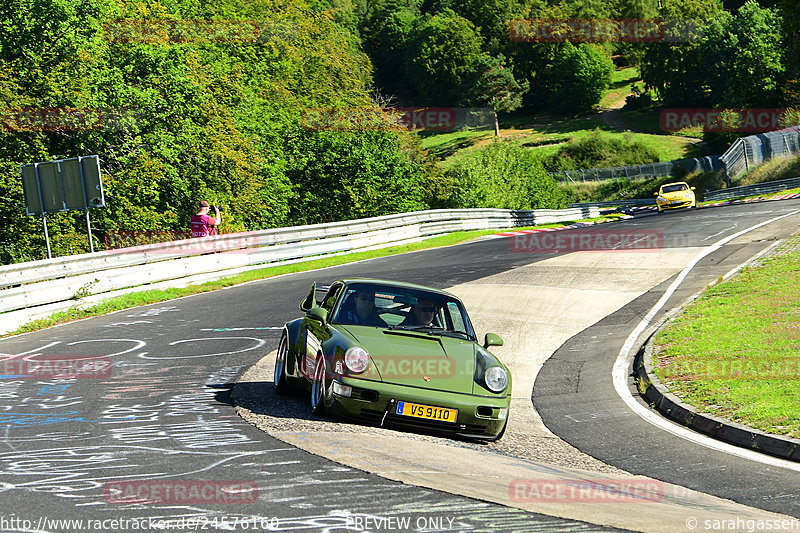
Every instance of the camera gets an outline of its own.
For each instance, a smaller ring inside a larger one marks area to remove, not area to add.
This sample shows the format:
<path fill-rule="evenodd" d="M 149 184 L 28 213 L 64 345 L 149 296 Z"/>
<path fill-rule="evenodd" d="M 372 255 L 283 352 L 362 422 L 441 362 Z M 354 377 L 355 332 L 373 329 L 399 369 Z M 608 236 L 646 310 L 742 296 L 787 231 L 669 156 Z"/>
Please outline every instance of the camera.
<path fill-rule="evenodd" d="M 223 211 L 223 207 L 218 205 L 210 205 L 209 208 L 211 210 L 217 209 L 220 213 L 221 212 Z"/>

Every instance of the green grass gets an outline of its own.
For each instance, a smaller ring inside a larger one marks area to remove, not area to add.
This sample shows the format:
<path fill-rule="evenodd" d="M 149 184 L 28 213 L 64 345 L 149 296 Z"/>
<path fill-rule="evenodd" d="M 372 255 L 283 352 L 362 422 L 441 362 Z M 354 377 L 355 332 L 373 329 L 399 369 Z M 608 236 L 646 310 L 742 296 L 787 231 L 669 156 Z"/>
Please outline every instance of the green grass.
<path fill-rule="evenodd" d="M 621 136 L 626 134 L 607 126 L 595 112 L 585 115 L 569 117 L 552 115 L 547 113 L 527 114 L 515 113 L 499 116 L 500 139 L 509 139 L 535 151 L 544 157 L 556 153 L 561 145 L 572 138 L 579 139 L 599 129 L 613 136 Z M 494 130 L 478 130 L 442 133 L 421 133 L 421 146 L 446 169 L 474 156 L 495 139 Z M 660 162 L 705 155 L 701 146 L 688 139 L 674 135 L 667 135 L 658 128 L 658 117 L 656 113 L 654 118 L 641 119 L 649 122 L 647 128 L 641 128 L 649 133 L 631 133 L 635 140 L 644 143 L 658 152 Z M 630 85 L 639 78 L 634 67 L 615 71 L 613 83 L 599 107 L 606 106 L 631 93 Z"/>
<path fill-rule="evenodd" d="M 800 177 L 800 156 L 792 158 L 778 158 L 770 160 L 739 178 L 732 186 L 743 186 L 783 179 Z"/>
<path fill-rule="evenodd" d="M 621 99 L 626 97 L 632 93 L 631 86 L 635 85 L 641 90 L 645 89 L 637 68 L 632 67 L 617 69 L 613 72 L 611 85 L 601 100 L 599 106 L 605 109 Z"/>
<path fill-rule="evenodd" d="M 557 153 L 562 144 L 572 139 L 581 139 L 589 135 L 598 128 L 611 137 L 623 138 L 627 134 L 605 126 L 598 118 L 550 119 L 542 116 L 528 117 L 529 122 L 519 122 L 513 128 L 507 128 L 508 124 L 501 123 L 501 139 L 510 139 L 525 147 L 535 151 L 544 157 Z M 439 139 L 440 135 L 423 138 L 423 147 L 440 160 L 443 168 L 448 168 L 476 155 L 495 138 L 494 132 L 464 132 L 444 134 L 447 138 Z M 657 151 L 660 162 L 693 157 L 703 156 L 701 147 L 681 137 L 638 133 L 628 133 L 632 139 L 643 143 Z"/>
<path fill-rule="evenodd" d="M 764 261 L 760 266 L 748 268 L 732 279 L 710 289 L 690 306 L 656 337 L 653 363 L 656 374 L 669 389 L 683 400 L 705 412 L 768 432 L 796 438 L 800 436 L 800 313 L 800 236 L 795 236 L 782 245 L 784 252 Z"/>
<path fill-rule="evenodd" d="M 703 139 L 703 128 L 700 126 L 692 128 L 685 128 L 675 132 L 662 130 L 660 123 L 660 109 L 641 109 L 635 110 L 621 109 L 621 119 L 633 129 L 641 131 L 665 136 L 694 138 L 699 139 Z"/>
<path fill-rule="evenodd" d="M 102 315 L 121 310 L 216 290 L 251 281 L 269 278 L 285 274 L 319 269 L 364 260 L 462 243 L 483 236 L 499 233 L 508 230 L 488 230 L 462 231 L 431 238 L 423 241 L 379 249 L 334 256 L 328 256 L 306 261 L 272 266 L 254 270 L 221 279 L 182 288 L 144 290 L 112 298 L 91 306 L 80 309 L 76 308 L 56 313 L 45 318 L 29 322 L 12 332 L 0 335 L 0 338 L 34 331 L 85 318 Z M 576 220 L 538 226 L 538 228 L 555 227 L 594 220 L 614 220 L 617 216 L 605 216 L 598 219 Z M 526 227 L 517 227 L 512 230 L 530 229 Z"/>

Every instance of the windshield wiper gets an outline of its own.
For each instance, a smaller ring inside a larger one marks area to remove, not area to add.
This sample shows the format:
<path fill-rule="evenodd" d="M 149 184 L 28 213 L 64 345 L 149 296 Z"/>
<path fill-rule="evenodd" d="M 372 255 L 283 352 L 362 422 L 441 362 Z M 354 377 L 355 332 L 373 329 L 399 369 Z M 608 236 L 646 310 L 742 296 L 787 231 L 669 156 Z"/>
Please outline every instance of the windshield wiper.
<path fill-rule="evenodd" d="M 476 340 L 472 336 L 464 332 L 455 331 L 447 330 L 442 330 L 440 331 L 431 331 L 430 334 L 437 334 L 454 338 L 461 338 L 469 340 L 474 342 Z"/>
<path fill-rule="evenodd" d="M 441 330 L 445 328 L 437 326 L 415 325 L 403 325 L 397 324 L 399 325 L 388 326 L 390 330 L 398 329 L 407 330 Z"/>
<path fill-rule="evenodd" d="M 465 332 L 461 332 L 448 330 L 440 326 L 410 325 L 397 325 L 393 326 L 389 326 L 389 330 L 403 330 L 424 332 L 430 335 L 439 335 L 457 338 L 465 338 L 474 341 L 473 337 Z"/>

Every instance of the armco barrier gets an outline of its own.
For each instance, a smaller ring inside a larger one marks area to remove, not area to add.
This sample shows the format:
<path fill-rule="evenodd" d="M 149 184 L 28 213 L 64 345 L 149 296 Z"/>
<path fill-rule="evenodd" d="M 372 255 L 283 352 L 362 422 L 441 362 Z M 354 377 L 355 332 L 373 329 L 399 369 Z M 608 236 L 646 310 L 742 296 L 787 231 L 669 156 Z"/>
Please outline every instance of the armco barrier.
<path fill-rule="evenodd" d="M 800 152 L 800 127 L 796 126 L 790 128 L 743 137 L 736 140 L 720 158 L 724 168 L 726 177 L 729 182 L 735 180 L 742 174 L 754 169 L 770 159 L 792 157 Z"/>
<path fill-rule="evenodd" d="M 338 254 L 418 241 L 436 235 L 465 230 L 510 228 L 595 217 L 600 216 L 597 206 L 559 210 L 520 211 L 491 209 L 432 210 L 325 224 L 274 229 L 154 244 L 4 266 L 0 267 L 0 333 L 11 331 L 28 321 L 82 304 L 88 305 L 106 298 L 133 291 L 186 285 L 220 278 L 276 262 L 301 261 L 323 255 Z"/>
<path fill-rule="evenodd" d="M 548 174 L 559 182 L 600 181 L 616 179 L 624 179 L 631 180 L 655 177 L 664 177 L 689 174 L 695 172 L 708 172 L 722 169 L 722 164 L 719 156 L 705 156 L 707 157 L 685 159 L 620 167 L 568 170 Z"/>
<path fill-rule="evenodd" d="M 654 205 L 656 202 L 654 197 L 650 199 L 631 199 L 606 201 L 575 203 L 570 205 L 570 207 L 596 207 L 600 208 L 615 207 L 634 207 Z"/>
<path fill-rule="evenodd" d="M 733 187 L 706 192 L 703 198 L 707 201 L 720 201 L 749 196 L 774 193 L 789 189 L 800 188 L 800 177 L 798 177 L 755 184 L 747 186 Z"/>

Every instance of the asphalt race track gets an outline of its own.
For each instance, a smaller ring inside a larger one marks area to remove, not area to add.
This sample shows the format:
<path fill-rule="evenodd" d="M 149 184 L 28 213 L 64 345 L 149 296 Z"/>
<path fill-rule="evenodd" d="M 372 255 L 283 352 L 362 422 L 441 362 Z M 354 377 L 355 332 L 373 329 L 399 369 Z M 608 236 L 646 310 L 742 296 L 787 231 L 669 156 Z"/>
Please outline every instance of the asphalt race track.
<path fill-rule="evenodd" d="M 662 295 L 670 279 L 571 339 L 558 349 L 544 365 L 533 387 L 533 402 L 548 428 L 581 450 L 608 463 L 635 474 L 645 475 L 755 507 L 800 518 L 800 464 L 791 470 L 768 464 L 760 464 L 698 445 L 688 444 L 686 440 L 656 428 L 628 410 L 611 383 L 612 368 L 626 337 Z M 788 217 L 732 241 L 700 261 L 657 316 L 655 321 L 723 274 L 745 262 L 781 235 L 789 235 L 797 231 L 797 217 Z M 693 232 L 699 226 L 725 228 L 713 241 L 757 222 L 787 212 L 797 204 L 783 204 L 775 210 L 776 202 L 705 209 L 670 219 L 669 232 L 686 232 L 689 241 L 706 240 L 705 232 Z M 645 226 L 661 223 L 670 213 L 635 221 Z M 629 390 L 636 390 L 629 379 Z"/>
<path fill-rule="evenodd" d="M 553 257 L 553 253 L 516 253 L 511 236 L 260 281 L 220 291 L 129 310 L 0 341 L 0 352 L 16 359 L 42 360 L 71 356 L 93 356 L 112 363 L 109 373 L 87 379 L 34 379 L 7 373 L 0 380 L 0 531 L 204 530 L 343 531 L 610 531 L 615 529 L 578 520 L 528 512 L 458 495 L 394 481 L 300 450 L 255 428 L 237 416 L 230 391 L 239 376 L 277 347 L 281 324 L 298 316 L 297 305 L 314 280 L 324 284 L 341 277 L 362 276 L 412 281 L 445 289 L 508 274 Z M 578 449 L 624 470 L 758 508 L 796 517 L 800 516 L 800 473 L 738 458 L 688 442 L 648 424 L 622 404 L 611 382 L 611 370 L 625 338 L 668 286 L 669 278 L 568 340 L 537 373 L 532 402 L 548 428 Z M 601 227 L 605 230 L 624 227 L 663 232 L 663 248 L 700 248 L 747 227 L 800 209 L 799 201 L 781 201 L 652 215 Z M 737 238 L 702 260 L 672 297 L 666 311 L 777 240 L 795 232 L 799 217 L 794 215 Z M 453 447 L 450 466 L 460 466 L 458 447 Z M 630 255 L 626 260 L 648 261 L 648 255 Z M 410 452 L 401 446 L 393 452 L 399 457 Z M 214 482 L 236 483 L 233 491 Z M 593 275 L 603 277 L 602 266 Z"/>

